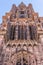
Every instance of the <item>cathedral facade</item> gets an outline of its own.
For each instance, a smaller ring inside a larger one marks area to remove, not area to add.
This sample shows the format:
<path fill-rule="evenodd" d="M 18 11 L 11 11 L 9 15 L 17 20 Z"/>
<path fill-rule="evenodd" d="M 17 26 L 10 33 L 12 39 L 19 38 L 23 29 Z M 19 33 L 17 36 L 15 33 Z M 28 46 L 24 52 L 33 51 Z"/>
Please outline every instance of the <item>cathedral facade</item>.
<path fill-rule="evenodd" d="M 32 4 L 30 4 L 27 6 L 22 2 L 17 6 L 14 4 L 13 4 L 11 9 L 9 13 L 8 11 L 5 15 L 6 16 L 2 16 L 2 23 L 0 25 L 0 65 L 43 65 L 43 17 L 39 17 L 38 13 L 34 11 Z"/>

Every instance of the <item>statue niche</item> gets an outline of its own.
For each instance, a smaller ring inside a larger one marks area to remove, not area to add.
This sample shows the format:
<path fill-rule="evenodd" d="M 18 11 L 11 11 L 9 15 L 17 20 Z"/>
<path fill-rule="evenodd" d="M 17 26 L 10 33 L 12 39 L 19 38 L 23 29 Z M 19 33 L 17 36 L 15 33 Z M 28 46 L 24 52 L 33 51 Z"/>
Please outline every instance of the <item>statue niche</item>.
<path fill-rule="evenodd" d="M 20 58 L 17 62 L 16 65 L 28 65 L 28 61 L 24 58 L 21 60 Z M 24 61 L 23 62 L 23 63 L 20 62 Z"/>
<path fill-rule="evenodd" d="M 11 20 L 16 18 L 16 13 L 12 14 L 11 13 L 10 20 L 13 21 Z"/>

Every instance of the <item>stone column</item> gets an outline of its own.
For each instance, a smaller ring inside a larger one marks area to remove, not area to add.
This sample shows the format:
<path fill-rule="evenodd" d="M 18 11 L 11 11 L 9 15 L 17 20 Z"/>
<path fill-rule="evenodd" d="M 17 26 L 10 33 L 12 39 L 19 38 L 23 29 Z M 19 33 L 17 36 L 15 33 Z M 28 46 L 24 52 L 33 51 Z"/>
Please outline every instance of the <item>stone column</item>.
<path fill-rule="evenodd" d="M 0 65 L 3 65 L 4 56 L 3 49 L 1 46 L 0 51 Z"/>
<path fill-rule="evenodd" d="M 5 43 L 4 40 L 4 36 L 2 35 L 0 35 L 0 65 L 3 65 L 4 55 L 5 54 L 3 48 Z"/>
<path fill-rule="evenodd" d="M 31 65 L 36 65 L 36 63 L 34 55 L 31 55 Z"/>
<path fill-rule="evenodd" d="M 25 36 L 25 40 L 27 40 L 27 26 L 25 26 L 25 31 L 24 29 L 25 35 L 24 33 Z"/>
<path fill-rule="evenodd" d="M 39 47 L 41 55 L 41 61 L 42 65 L 43 65 L 43 35 L 40 35 L 40 39 L 39 37 L 40 40 Z"/>
<path fill-rule="evenodd" d="M 26 55 L 28 56 L 27 59 L 28 61 L 28 65 L 29 65 L 29 54 Z"/>
<path fill-rule="evenodd" d="M 31 57 L 29 52 L 29 65 L 31 65 Z"/>
<path fill-rule="evenodd" d="M 15 28 L 15 40 L 18 40 L 18 24 Z"/>
<path fill-rule="evenodd" d="M 21 55 L 21 65 L 23 65 L 23 52 Z"/>
<path fill-rule="evenodd" d="M 23 26 L 21 24 L 20 29 L 20 39 L 24 40 L 23 39 Z"/>
<path fill-rule="evenodd" d="M 39 44 L 39 49 L 41 61 L 41 65 L 43 65 L 43 55 L 42 46 L 40 42 Z"/>
<path fill-rule="evenodd" d="M 27 40 L 27 34 L 29 37 L 28 33 L 27 26 L 24 25 L 23 28 L 23 39 Z"/>
<path fill-rule="evenodd" d="M 40 53 L 39 54 L 38 46 L 36 44 L 34 47 L 34 54 L 36 58 L 36 63 L 37 65 L 41 65 Z"/>
<path fill-rule="evenodd" d="M 21 27 L 22 26 L 18 25 L 18 40 L 22 39 L 21 38 Z"/>
<path fill-rule="evenodd" d="M 23 26 L 23 38 L 25 41 L 25 26 Z"/>
<path fill-rule="evenodd" d="M 27 40 L 31 39 L 30 38 L 29 30 L 29 26 L 27 24 Z"/>

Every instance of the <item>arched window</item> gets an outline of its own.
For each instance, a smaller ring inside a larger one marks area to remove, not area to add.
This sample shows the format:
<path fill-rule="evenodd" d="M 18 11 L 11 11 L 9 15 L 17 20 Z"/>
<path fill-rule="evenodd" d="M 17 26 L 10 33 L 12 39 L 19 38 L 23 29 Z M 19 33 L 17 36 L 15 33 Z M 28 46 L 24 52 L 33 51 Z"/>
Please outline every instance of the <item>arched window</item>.
<path fill-rule="evenodd" d="M 10 40 L 14 40 L 15 38 L 15 26 L 12 25 L 10 29 Z"/>
<path fill-rule="evenodd" d="M 12 14 L 10 17 L 10 20 L 16 18 L 16 14 Z"/>
<path fill-rule="evenodd" d="M 17 47 L 17 51 L 20 51 L 21 50 L 21 46 L 20 43 Z"/>
<path fill-rule="evenodd" d="M 34 46 L 34 50 L 36 54 L 38 51 L 37 46 Z"/>
<path fill-rule="evenodd" d="M 22 24 L 22 26 L 18 25 L 18 41 L 19 39 L 23 40 L 23 39 L 27 40 L 27 26 L 23 26 Z"/>
<path fill-rule="evenodd" d="M 30 39 L 33 40 L 37 38 L 37 27 L 33 25 L 31 26 L 29 26 L 30 34 Z"/>
<path fill-rule="evenodd" d="M 12 46 L 12 51 L 15 52 L 16 52 L 16 45 L 14 43 Z"/>
<path fill-rule="evenodd" d="M 21 62 L 17 62 L 16 65 L 21 65 Z"/>
<path fill-rule="evenodd" d="M 28 61 L 24 58 L 21 60 L 22 59 L 18 59 L 16 65 L 22 65 L 23 64 L 24 65 L 28 65 Z M 23 63 L 20 62 L 24 61 L 23 62 Z"/>
<path fill-rule="evenodd" d="M 21 65 L 21 59 L 18 59 L 16 65 Z"/>
<path fill-rule="evenodd" d="M 34 40 L 33 39 L 33 38 L 31 26 L 29 26 L 30 34 L 30 39 Z"/>
<path fill-rule="evenodd" d="M 23 46 L 23 50 L 27 51 L 27 47 L 25 43 Z"/>
<path fill-rule="evenodd" d="M 20 31 L 20 39 L 22 39 L 23 41 L 23 39 L 27 40 L 27 30 L 26 26 L 23 26 L 22 24 Z"/>
<path fill-rule="evenodd" d="M 31 44 L 29 44 L 28 47 L 28 52 L 29 52 L 33 53 L 33 49 Z"/>
<path fill-rule="evenodd" d="M 24 11 L 19 11 L 20 14 L 19 15 L 20 18 L 25 18 L 25 14 Z"/>
<path fill-rule="evenodd" d="M 24 40 L 23 39 L 23 26 L 18 25 L 18 39 Z"/>
<path fill-rule="evenodd" d="M 7 47 L 11 47 L 10 43 L 9 45 L 8 43 Z"/>
<path fill-rule="evenodd" d="M 13 28 L 11 26 L 10 31 L 10 40 L 12 35 L 12 30 Z"/>
<path fill-rule="evenodd" d="M 23 65 L 28 65 L 28 61 L 24 58 L 23 59 Z"/>

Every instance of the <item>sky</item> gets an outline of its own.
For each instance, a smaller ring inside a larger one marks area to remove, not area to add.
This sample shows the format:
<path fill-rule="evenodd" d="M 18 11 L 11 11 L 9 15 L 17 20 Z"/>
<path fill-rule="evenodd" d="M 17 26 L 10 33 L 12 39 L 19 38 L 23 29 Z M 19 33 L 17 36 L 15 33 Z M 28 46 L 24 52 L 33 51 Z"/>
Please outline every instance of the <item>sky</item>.
<path fill-rule="evenodd" d="M 32 4 L 35 11 L 36 12 L 38 12 L 40 14 L 38 15 L 42 17 L 43 15 L 43 0 L 0 0 L 0 24 L 2 21 L 2 16 L 6 14 L 5 13 L 10 11 L 12 6 L 12 4 L 16 4 L 17 6 L 22 2 L 24 2 L 27 6 L 30 2 Z"/>

